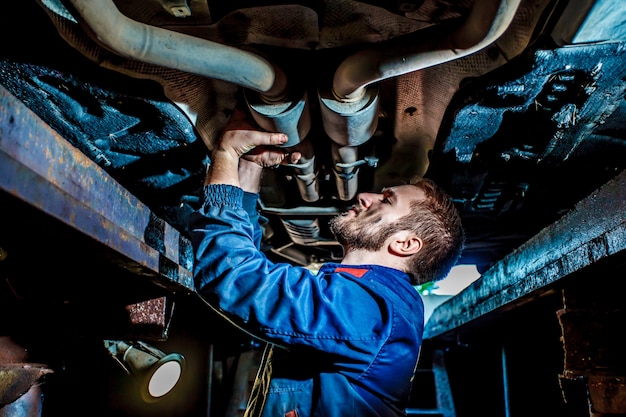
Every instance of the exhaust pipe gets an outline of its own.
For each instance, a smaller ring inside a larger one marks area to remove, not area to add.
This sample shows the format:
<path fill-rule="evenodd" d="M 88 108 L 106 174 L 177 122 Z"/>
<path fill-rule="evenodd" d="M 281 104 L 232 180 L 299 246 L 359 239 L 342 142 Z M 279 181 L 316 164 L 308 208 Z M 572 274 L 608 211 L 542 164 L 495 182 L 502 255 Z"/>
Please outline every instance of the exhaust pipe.
<path fill-rule="evenodd" d="M 335 163 L 336 176 L 342 199 L 349 199 L 359 183 L 353 160 L 356 152 L 349 147 L 357 147 L 370 139 L 376 130 L 378 121 L 378 88 L 371 85 L 377 82 L 467 56 L 489 45 L 502 35 L 512 21 L 521 0 L 481 0 L 475 2 L 466 21 L 447 36 L 425 41 L 421 39 L 407 45 L 407 37 L 358 52 L 345 59 L 336 70 L 330 87 L 318 89 L 318 93 L 323 125 L 327 135 L 342 148 Z M 112 0 L 69 0 L 103 46 L 123 56 L 136 60 L 233 83 L 251 91 L 245 95 L 248 107 L 257 123 L 266 130 L 285 132 L 291 138 L 285 146 L 294 148 L 304 140 L 310 129 L 310 117 L 306 94 L 294 98 L 288 97 L 286 76 L 282 70 L 258 55 L 225 45 L 134 21 L 119 12 Z M 316 201 L 316 181 L 314 171 L 314 156 L 303 159 L 299 174 L 306 179 L 301 188 L 305 201 Z M 350 156 L 344 161 L 342 154 Z"/>
<path fill-rule="evenodd" d="M 248 90 L 246 100 L 248 107 L 256 122 L 263 128 L 269 131 L 279 131 L 288 135 L 289 140 L 283 147 L 293 147 L 300 143 L 309 132 L 311 123 L 306 95 L 294 99 L 288 95 L 286 77 L 282 70 L 258 55 L 222 44 L 134 21 L 121 13 L 111 0 L 70 0 L 72 5 L 102 45 L 122 56 L 135 60 L 225 81 L 238 85 Z M 304 201 L 314 201 L 318 199 L 317 190 L 317 180 L 313 174 L 314 158 L 312 154 L 309 159 L 302 159 L 301 166 L 295 165 L 297 179 L 301 182 L 300 187 Z"/>
<path fill-rule="evenodd" d="M 262 57 L 236 48 L 169 30 L 137 22 L 119 12 L 112 0 L 69 0 L 73 6 L 103 46 L 123 56 L 139 61 L 192 73 L 203 76 L 227 81 L 262 93 L 272 100 L 279 100 L 286 92 L 286 78 L 282 72 Z"/>
<path fill-rule="evenodd" d="M 496 41 L 511 24 L 521 0 L 480 0 L 475 1 L 468 17 L 464 23 L 447 36 L 424 42 L 423 40 L 410 45 L 404 37 L 401 45 L 393 41 L 389 44 L 381 45 L 355 53 L 343 61 L 335 72 L 332 87 L 333 96 L 339 101 L 348 102 L 356 100 L 365 94 L 365 90 L 370 84 L 461 58 L 479 51 Z"/>
<path fill-rule="evenodd" d="M 466 21 L 447 36 L 425 41 L 421 39 L 412 43 L 407 43 L 407 37 L 360 51 L 346 58 L 335 71 L 331 88 L 319 89 L 319 99 L 322 111 L 324 129 L 332 140 L 342 146 L 357 146 L 371 139 L 377 125 L 377 116 L 378 90 L 371 87 L 374 83 L 461 58 L 476 52 L 496 41 L 511 24 L 521 0 L 478 0 L 473 3 L 472 9 Z M 353 189 L 355 184 L 347 184 L 346 181 L 359 183 L 356 175 L 337 177 L 339 188 Z M 340 160 L 335 163 L 337 172 L 340 164 L 350 164 L 351 160 Z"/>

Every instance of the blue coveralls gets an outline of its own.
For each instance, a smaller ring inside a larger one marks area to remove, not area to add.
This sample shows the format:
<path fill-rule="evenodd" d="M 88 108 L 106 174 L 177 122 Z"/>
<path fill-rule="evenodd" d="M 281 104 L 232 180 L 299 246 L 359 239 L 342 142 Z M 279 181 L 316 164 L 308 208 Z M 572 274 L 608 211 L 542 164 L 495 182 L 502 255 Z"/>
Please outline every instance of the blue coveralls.
<path fill-rule="evenodd" d="M 325 264 L 317 274 L 301 267 L 271 262 L 258 248 L 261 234 L 256 203 L 257 196 L 230 185 L 209 185 L 204 187 L 203 206 L 190 216 L 190 230 L 195 257 L 194 276 L 198 293 L 223 316 L 252 335 L 275 345 L 272 361 L 272 376 L 262 415 L 268 417 L 339 417 L 404 416 L 422 340 L 424 313 L 422 300 L 406 274 L 398 270 L 375 265 L 361 265 Z"/>

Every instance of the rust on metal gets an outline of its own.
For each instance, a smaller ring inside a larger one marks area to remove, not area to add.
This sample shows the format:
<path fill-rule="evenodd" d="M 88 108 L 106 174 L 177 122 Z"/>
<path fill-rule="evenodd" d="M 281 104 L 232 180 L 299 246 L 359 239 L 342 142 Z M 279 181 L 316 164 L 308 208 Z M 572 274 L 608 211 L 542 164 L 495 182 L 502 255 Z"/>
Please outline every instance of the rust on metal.
<path fill-rule="evenodd" d="M 591 414 L 626 414 L 626 359 L 623 354 L 625 349 L 622 333 L 626 320 L 626 310 L 622 306 L 623 302 L 618 295 L 592 287 L 574 290 L 568 289 L 563 291 L 564 308 L 557 311 L 557 317 L 561 327 L 564 356 L 564 369 L 560 378 L 585 385 Z M 568 392 L 564 392 L 566 399 Z"/>
<path fill-rule="evenodd" d="M 0 405 L 10 404 L 29 391 L 32 386 L 36 383 L 45 375 L 54 372 L 42 364 L 32 364 L 22 363 L 20 364 L 6 364 L 0 365 Z"/>
<path fill-rule="evenodd" d="M 170 303 L 167 297 L 159 297 L 128 305 L 125 307 L 129 317 L 130 333 L 135 338 L 140 337 L 145 339 L 160 340 L 167 338 L 170 320 L 173 313 L 173 307 Z"/>

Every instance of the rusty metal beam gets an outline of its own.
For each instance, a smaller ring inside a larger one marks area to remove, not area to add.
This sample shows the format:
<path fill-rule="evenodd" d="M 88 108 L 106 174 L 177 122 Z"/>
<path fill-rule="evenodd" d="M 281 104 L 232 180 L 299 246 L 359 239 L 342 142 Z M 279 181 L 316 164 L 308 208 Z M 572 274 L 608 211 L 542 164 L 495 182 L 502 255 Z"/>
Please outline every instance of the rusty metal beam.
<path fill-rule="evenodd" d="M 45 124 L 20 101 L 0 85 L 0 189 L 16 197 L 112 249 L 119 254 L 127 268 L 148 275 L 153 275 L 158 283 L 183 290 L 193 290 L 193 280 L 190 272 L 193 258 L 189 241 L 173 227 L 158 217 L 96 164 Z"/>
<path fill-rule="evenodd" d="M 625 252 L 626 246 L 626 171 L 622 171 L 612 180 L 578 203 L 574 208 L 555 223 L 545 228 L 515 251 L 493 266 L 468 287 L 436 308 L 425 326 L 425 338 L 444 338 L 452 335 L 453 331 L 472 321 L 495 311 L 524 301 L 560 280 L 597 262 Z"/>
<path fill-rule="evenodd" d="M 563 371 L 559 378 L 563 387 L 572 387 L 584 384 L 584 390 L 587 394 L 591 416 L 614 415 L 624 415 L 626 411 L 626 359 L 624 353 L 623 329 L 626 324 L 626 310 L 621 291 L 608 291 L 602 285 L 565 288 L 562 293 L 564 307 L 556 312 L 561 329 L 561 340 L 563 344 L 564 356 Z M 564 399 L 568 400 L 571 395 L 570 390 L 563 390 Z"/>

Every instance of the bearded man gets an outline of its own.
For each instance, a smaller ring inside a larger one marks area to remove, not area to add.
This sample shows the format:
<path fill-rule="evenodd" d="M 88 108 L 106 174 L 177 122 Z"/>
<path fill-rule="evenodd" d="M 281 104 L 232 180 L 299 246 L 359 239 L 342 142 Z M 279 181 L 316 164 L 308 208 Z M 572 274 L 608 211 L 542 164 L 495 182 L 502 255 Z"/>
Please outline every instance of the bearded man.
<path fill-rule="evenodd" d="M 295 163 L 301 155 L 285 153 L 279 146 L 287 142 L 285 134 L 256 131 L 244 118 L 234 117 L 224 133 L 218 146 L 214 149 L 203 192 L 202 206 L 190 218 L 190 232 L 195 255 L 194 278 L 198 292 L 204 300 L 229 322 L 264 342 L 267 346 L 245 416 L 339 417 L 405 416 L 413 378 L 419 355 L 424 324 L 424 304 L 414 286 L 444 278 L 455 264 L 463 248 L 464 235 L 459 215 L 447 194 L 430 180 L 386 188 L 379 193 L 360 193 L 353 208 L 331 220 L 331 228 L 345 255 L 340 263 L 326 263 L 316 274 L 303 267 L 269 261 L 259 249 L 261 234 L 256 207 L 262 170 L 283 163 Z"/>

